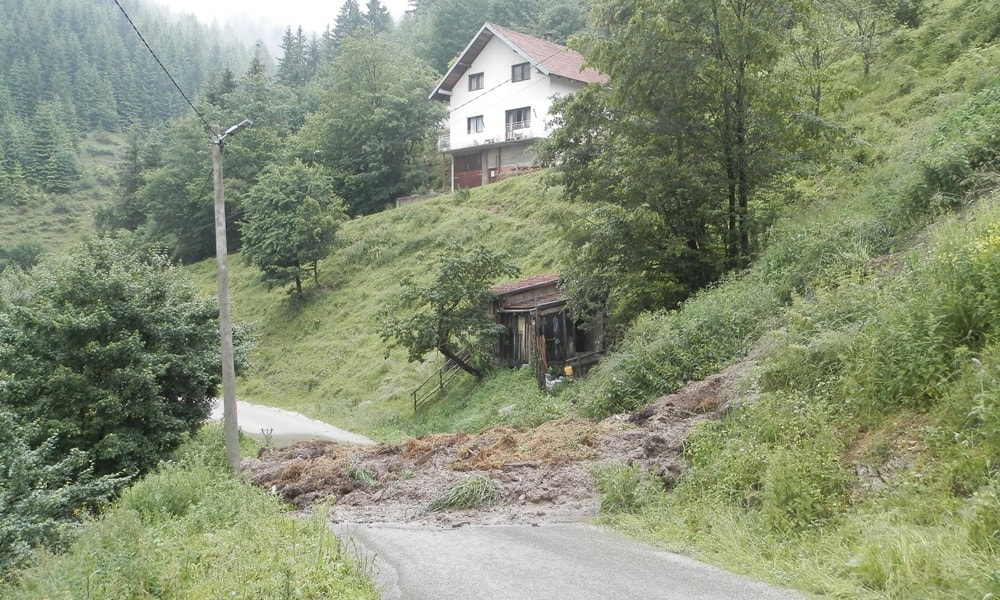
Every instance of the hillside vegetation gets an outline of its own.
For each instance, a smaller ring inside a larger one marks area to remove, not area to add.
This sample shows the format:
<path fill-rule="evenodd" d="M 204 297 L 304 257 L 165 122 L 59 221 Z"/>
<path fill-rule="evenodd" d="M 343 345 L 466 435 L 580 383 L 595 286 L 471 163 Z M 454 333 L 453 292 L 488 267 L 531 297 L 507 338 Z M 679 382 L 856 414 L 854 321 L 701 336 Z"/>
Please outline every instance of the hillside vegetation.
<path fill-rule="evenodd" d="M 441 365 L 437 355 L 409 364 L 401 350 L 387 354 L 378 332 L 379 311 L 392 303 L 406 274 L 428 281 L 449 241 L 506 251 L 526 276 L 562 271 L 573 261 L 561 232 L 589 214 L 544 172 L 346 221 L 340 229 L 340 246 L 318 265 L 318 283 L 297 294 L 268 288 L 235 254 L 230 265 L 235 318 L 254 330 L 253 369 L 237 386 L 240 399 L 283 407 L 389 442 L 438 431 L 475 431 L 494 424 L 529 426 L 569 416 L 597 417 L 633 412 L 684 384 L 733 366 L 744 374 L 726 398 L 721 418 L 700 423 L 685 443 L 686 472 L 668 483 L 627 464 L 598 473 L 599 487 L 615 497 L 601 517 L 631 535 L 822 598 L 994 598 L 1000 595 L 1000 144 L 1000 5 L 990 0 L 943 0 L 920 2 L 920 19 L 885 36 L 876 52 L 835 61 L 825 82 L 826 114 L 838 141 L 831 156 L 808 173 L 795 172 L 792 192 L 765 208 L 767 228 L 753 246 L 753 262 L 668 310 L 644 312 L 623 329 L 612 351 L 589 376 L 549 395 L 539 391 L 529 370 L 497 371 L 481 384 L 462 378 L 428 409 L 414 414 L 410 392 Z M 214 293 L 215 262 L 206 261 L 187 267 L 207 295 Z"/>
<path fill-rule="evenodd" d="M 1000 9 L 987 1 L 926 4 L 921 27 L 897 31 L 866 78 L 859 59 L 838 65 L 836 118 L 846 138 L 843 149 L 826 169 L 799 183 L 799 200 L 781 211 L 754 266 L 689 299 L 681 310 L 641 315 L 593 376 L 554 396 L 540 396 L 522 373 L 500 373 L 481 387 L 458 386 L 426 414 L 412 415 L 407 394 L 438 365 L 433 359 L 412 366 L 397 355 L 383 356 L 373 316 L 393 296 L 401 273 L 429 271 L 445 239 L 483 243 L 511 252 L 527 274 L 560 270 L 562 253 L 553 232 L 578 214 L 539 175 L 356 220 L 345 225 L 347 244 L 321 265 L 321 288 L 301 300 L 255 286 L 250 272 L 236 271 L 236 314 L 258 328 L 257 370 L 239 389 L 247 400 L 284 406 L 389 440 L 438 429 L 471 429 L 506 420 L 528 424 L 544 417 L 580 413 L 594 416 L 637 409 L 656 396 L 742 360 L 747 374 L 724 419 L 701 426 L 689 441 L 690 470 L 674 489 L 636 494 L 609 519 L 629 532 L 767 579 L 826 597 L 989 597 L 1000 592 L 1000 483 L 996 469 L 1000 448 L 1000 396 L 997 391 L 1000 253 L 1000 76 Z M 626 468 L 615 477 L 645 477 Z M 198 267 L 208 286 L 211 266 Z M 513 416 L 496 408 L 518 406 Z"/>
<path fill-rule="evenodd" d="M 449 399 L 415 416 L 410 392 L 442 365 L 441 356 L 429 356 L 422 363 L 408 364 L 404 350 L 388 353 L 378 334 L 378 315 L 400 292 L 400 280 L 411 273 L 418 281 L 429 279 L 442 252 L 451 241 L 467 247 L 478 243 L 507 252 L 525 275 L 559 272 L 562 254 L 557 230 L 574 217 L 572 206 L 559 199 L 557 188 L 546 188 L 543 174 L 534 174 L 464 193 L 441 196 L 416 204 L 349 221 L 342 228 L 343 245 L 319 266 L 319 288 L 309 285 L 302 296 L 279 289 L 268 291 L 237 255 L 230 261 L 234 319 L 250 324 L 256 338 L 252 372 L 238 384 L 238 396 L 247 401 L 297 410 L 313 417 L 386 440 L 399 440 L 405 436 L 453 428 L 468 418 L 482 426 L 499 418 L 488 411 L 509 405 L 507 385 L 488 382 L 491 393 L 474 387 L 472 377 L 457 382 Z M 533 375 L 499 374 L 500 379 L 510 380 L 525 398 L 517 417 L 537 422 L 536 405 L 547 403 L 535 389 Z M 215 261 L 207 261 L 191 267 L 207 293 L 214 289 Z M 479 401 L 469 401 L 468 394 L 475 394 Z"/>

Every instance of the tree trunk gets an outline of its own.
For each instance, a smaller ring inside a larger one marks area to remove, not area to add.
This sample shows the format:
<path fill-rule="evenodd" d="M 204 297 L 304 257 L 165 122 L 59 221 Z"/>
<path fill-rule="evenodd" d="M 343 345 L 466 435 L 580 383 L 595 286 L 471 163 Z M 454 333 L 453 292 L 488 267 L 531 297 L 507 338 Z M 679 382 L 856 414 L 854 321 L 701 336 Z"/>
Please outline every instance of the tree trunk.
<path fill-rule="evenodd" d="M 438 347 L 438 349 L 446 358 L 454 362 L 461 369 L 474 376 L 478 380 L 483 380 L 483 372 L 467 363 L 445 346 Z"/>

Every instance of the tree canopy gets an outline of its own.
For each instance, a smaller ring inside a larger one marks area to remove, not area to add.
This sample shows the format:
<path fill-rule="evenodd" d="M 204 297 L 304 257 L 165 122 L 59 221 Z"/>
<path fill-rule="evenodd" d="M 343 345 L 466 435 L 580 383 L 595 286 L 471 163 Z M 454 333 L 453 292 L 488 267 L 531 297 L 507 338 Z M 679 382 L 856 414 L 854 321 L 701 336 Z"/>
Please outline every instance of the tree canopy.
<path fill-rule="evenodd" d="M 490 302 L 496 298 L 491 286 L 499 279 L 516 277 L 520 270 L 509 262 L 505 255 L 480 246 L 467 251 L 456 245 L 451 245 L 443 254 L 432 282 L 424 285 L 409 277 L 402 282 L 403 290 L 396 305 L 381 316 L 380 335 L 390 349 L 399 346 L 406 348 L 410 362 L 422 360 L 428 352 L 437 351 L 480 380 L 484 374 L 480 366 L 496 347 L 504 328 L 489 317 Z"/>
<path fill-rule="evenodd" d="M 82 449 L 94 463 L 97 474 L 142 473 L 152 468 L 207 418 L 221 377 L 216 302 L 198 296 L 192 284 L 163 255 L 142 250 L 132 236 L 96 240 L 65 256 L 52 256 L 33 268 L 29 276 L 5 272 L 0 314 L 0 406 L 35 426 L 30 444 L 51 443 L 51 449 L 57 456 L 68 456 L 76 449 Z"/>
<path fill-rule="evenodd" d="M 568 237 L 578 252 L 567 279 L 576 297 L 608 299 L 623 321 L 646 309 L 673 306 L 726 270 L 747 266 L 754 250 L 755 232 L 761 229 L 754 208 L 780 187 L 789 171 L 804 160 L 809 143 L 802 120 L 806 108 L 791 90 L 781 59 L 791 40 L 785 22 L 790 6 L 782 0 L 689 0 L 655 1 L 607 0 L 595 5 L 593 19 L 606 33 L 590 37 L 585 45 L 588 62 L 610 77 L 610 83 L 556 102 L 560 125 L 542 154 L 557 165 L 569 196 L 587 202 L 584 221 Z"/>
<path fill-rule="evenodd" d="M 301 293 L 303 276 L 310 273 L 318 283 L 318 261 L 326 257 L 332 250 L 339 225 L 347 217 L 343 200 L 333 194 L 330 177 L 321 166 L 310 167 L 297 159 L 288 166 L 270 165 L 263 172 L 259 182 L 249 190 L 245 201 L 241 229 L 243 240 L 243 260 L 258 267 L 262 273 L 261 277 L 269 287 L 294 282 L 296 291 Z"/>
<path fill-rule="evenodd" d="M 443 115 L 443 107 L 427 100 L 428 90 L 433 88 L 436 75 L 418 59 L 401 47 L 367 30 L 343 41 L 328 78 L 319 78 L 317 87 L 323 96 L 317 110 L 307 115 L 305 123 L 292 143 L 294 155 L 305 161 L 314 161 L 329 168 L 334 176 L 336 193 L 344 198 L 352 215 L 368 214 L 382 209 L 394 199 L 425 185 L 434 176 L 418 161 L 432 142 L 433 130 Z"/>

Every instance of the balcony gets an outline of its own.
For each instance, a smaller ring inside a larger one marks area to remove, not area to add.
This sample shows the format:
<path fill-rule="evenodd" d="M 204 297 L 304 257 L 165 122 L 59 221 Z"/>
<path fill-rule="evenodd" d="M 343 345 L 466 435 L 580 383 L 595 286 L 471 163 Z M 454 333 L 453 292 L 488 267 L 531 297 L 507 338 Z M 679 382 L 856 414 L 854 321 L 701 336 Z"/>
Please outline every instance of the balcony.
<path fill-rule="evenodd" d="M 513 141 L 533 138 L 530 126 L 530 121 L 509 122 L 505 128 L 505 141 Z"/>

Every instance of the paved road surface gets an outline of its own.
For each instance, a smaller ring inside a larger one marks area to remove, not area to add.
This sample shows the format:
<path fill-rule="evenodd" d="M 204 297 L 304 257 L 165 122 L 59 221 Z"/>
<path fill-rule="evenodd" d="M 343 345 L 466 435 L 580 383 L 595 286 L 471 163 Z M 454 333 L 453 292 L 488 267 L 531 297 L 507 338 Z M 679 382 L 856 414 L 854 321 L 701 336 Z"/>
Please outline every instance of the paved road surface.
<path fill-rule="evenodd" d="M 360 525 L 342 524 L 335 526 L 343 543 L 371 563 L 383 600 L 711 600 L 791 600 L 804 598 L 794 593 L 761 584 L 678 555 L 667 553 L 622 537 L 607 530 L 583 524 L 473 526 L 445 529 L 416 525 Z"/>
<path fill-rule="evenodd" d="M 270 442 L 277 447 L 304 440 L 329 440 L 347 444 L 371 444 L 375 442 L 364 436 L 343 430 L 323 422 L 311 419 L 299 413 L 282 409 L 237 401 L 237 421 L 242 432 L 255 440 L 265 442 L 265 431 L 269 432 Z M 221 400 L 216 400 L 210 419 L 221 423 L 223 417 L 223 409 Z"/>

